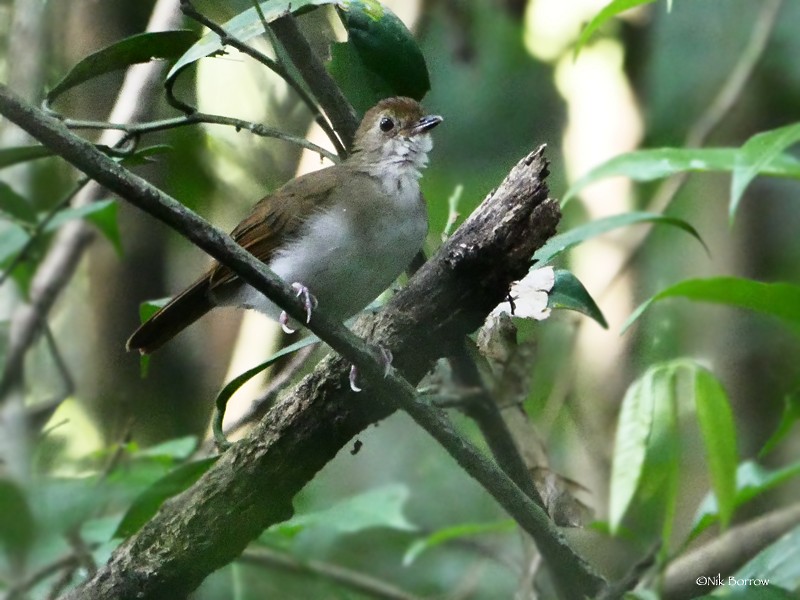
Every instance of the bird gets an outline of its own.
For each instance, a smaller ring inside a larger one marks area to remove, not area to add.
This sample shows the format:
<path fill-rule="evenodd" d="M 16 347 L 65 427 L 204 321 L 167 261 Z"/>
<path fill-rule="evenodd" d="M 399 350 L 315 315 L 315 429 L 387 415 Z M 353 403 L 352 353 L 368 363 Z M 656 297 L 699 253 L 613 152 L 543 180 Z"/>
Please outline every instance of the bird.
<path fill-rule="evenodd" d="M 247 216 L 230 232 L 233 239 L 265 264 L 303 298 L 309 322 L 312 310 L 318 306 L 329 316 L 342 321 L 359 312 L 385 290 L 405 270 L 422 247 L 428 231 L 427 207 L 419 186 L 422 169 L 426 167 L 432 146 L 430 131 L 444 120 L 440 115 L 426 114 L 419 102 L 406 96 L 383 99 L 366 112 L 355 134 L 351 152 L 341 163 L 294 178 L 255 204 Z M 208 270 L 138 327 L 127 341 L 127 349 L 146 354 L 154 352 L 195 321 L 216 307 L 231 306 L 257 310 L 278 321 L 290 333 L 297 324 L 279 307 L 225 266 L 214 261 Z M 353 370 L 350 384 L 355 388 Z"/>

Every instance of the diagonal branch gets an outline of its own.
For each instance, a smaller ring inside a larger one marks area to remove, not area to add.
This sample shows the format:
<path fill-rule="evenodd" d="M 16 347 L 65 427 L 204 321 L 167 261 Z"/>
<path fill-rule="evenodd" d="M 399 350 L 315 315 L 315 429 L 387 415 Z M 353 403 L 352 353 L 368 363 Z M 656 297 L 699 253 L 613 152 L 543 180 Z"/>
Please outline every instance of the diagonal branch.
<path fill-rule="evenodd" d="M 480 325 L 488 312 L 506 295 L 509 284 L 527 272 L 532 253 L 553 235 L 560 213 L 544 182 L 548 169 L 543 146 L 520 161 L 501 184 L 380 314 L 359 319 L 355 330 L 371 341 L 378 341 L 393 353 L 395 369 L 386 378 L 368 343 L 317 310 L 308 327 L 344 358 L 329 356 L 269 413 L 246 439 L 234 445 L 195 486 L 164 504 L 160 512 L 134 536 L 120 546 L 105 567 L 65 598 L 181 597 L 196 587 L 208 574 L 236 557 L 264 528 L 292 514 L 291 499 L 355 434 L 399 408 L 406 410 L 533 537 L 564 598 L 593 596 L 604 583 L 567 544 L 546 514 L 495 465 L 454 431 L 440 410 L 420 401 L 408 380 L 418 381 L 438 357 L 444 356 Z M 67 131 L 62 124 L 16 98 L 0 84 L 0 112 L 85 173 L 149 214 L 170 225 L 300 320 L 305 312 L 289 287 L 229 237 L 167 195 L 96 150 L 92 145 Z M 352 394 L 347 383 L 349 363 L 355 364 L 369 385 L 369 393 Z"/>

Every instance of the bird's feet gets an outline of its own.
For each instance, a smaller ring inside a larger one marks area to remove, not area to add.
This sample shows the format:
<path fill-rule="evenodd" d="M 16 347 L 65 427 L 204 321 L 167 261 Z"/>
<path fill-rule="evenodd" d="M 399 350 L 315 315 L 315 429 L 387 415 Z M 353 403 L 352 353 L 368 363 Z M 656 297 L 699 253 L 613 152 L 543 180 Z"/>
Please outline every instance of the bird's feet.
<path fill-rule="evenodd" d="M 306 311 L 306 323 L 310 322 L 312 311 L 317 305 L 317 301 L 306 286 L 298 282 L 295 282 L 291 284 L 292 289 L 296 291 L 296 297 L 303 297 L 303 305 Z M 279 322 L 284 332 L 288 334 L 294 333 L 295 329 L 288 327 L 289 317 L 286 311 L 282 311 L 279 318 Z"/>
<path fill-rule="evenodd" d="M 378 344 L 377 351 L 381 363 L 384 367 L 384 377 L 388 376 L 392 366 L 393 355 L 390 350 L 379 345 Z M 349 382 L 352 391 L 357 392 L 362 391 L 362 388 L 357 385 L 356 380 L 358 375 L 358 371 L 356 365 L 351 365 L 349 376 Z"/>

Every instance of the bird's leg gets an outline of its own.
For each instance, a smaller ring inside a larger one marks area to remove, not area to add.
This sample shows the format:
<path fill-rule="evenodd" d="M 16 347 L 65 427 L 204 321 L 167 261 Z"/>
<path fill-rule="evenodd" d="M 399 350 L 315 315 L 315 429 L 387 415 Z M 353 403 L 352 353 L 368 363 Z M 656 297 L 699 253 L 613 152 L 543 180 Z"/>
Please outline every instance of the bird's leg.
<path fill-rule="evenodd" d="M 306 310 L 306 323 L 310 322 L 312 311 L 318 304 L 316 299 L 310 292 L 306 286 L 298 282 L 295 282 L 291 284 L 292 289 L 296 291 L 296 297 L 303 297 L 303 305 Z M 292 334 L 296 331 L 288 326 L 289 318 L 286 311 L 282 311 L 279 318 L 279 322 L 284 332 L 288 334 Z"/>
<path fill-rule="evenodd" d="M 390 350 L 382 346 L 378 345 L 377 350 L 380 362 L 384 365 L 384 377 L 388 377 L 392 366 L 393 356 Z M 355 365 L 351 365 L 349 376 L 349 382 L 352 391 L 357 392 L 363 391 L 357 384 L 356 379 L 359 371 Z"/>

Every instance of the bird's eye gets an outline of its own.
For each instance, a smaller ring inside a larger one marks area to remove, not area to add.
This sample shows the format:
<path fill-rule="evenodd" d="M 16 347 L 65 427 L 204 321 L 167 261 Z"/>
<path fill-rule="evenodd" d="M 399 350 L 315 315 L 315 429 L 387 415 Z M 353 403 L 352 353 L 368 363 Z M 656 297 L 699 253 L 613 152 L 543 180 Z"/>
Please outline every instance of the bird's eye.
<path fill-rule="evenodd" d="M 389 132 L 394 128 L 395 124 L 391 118 L 385 116 L 380 119 L 379 126 L 382 132 Z"/>

